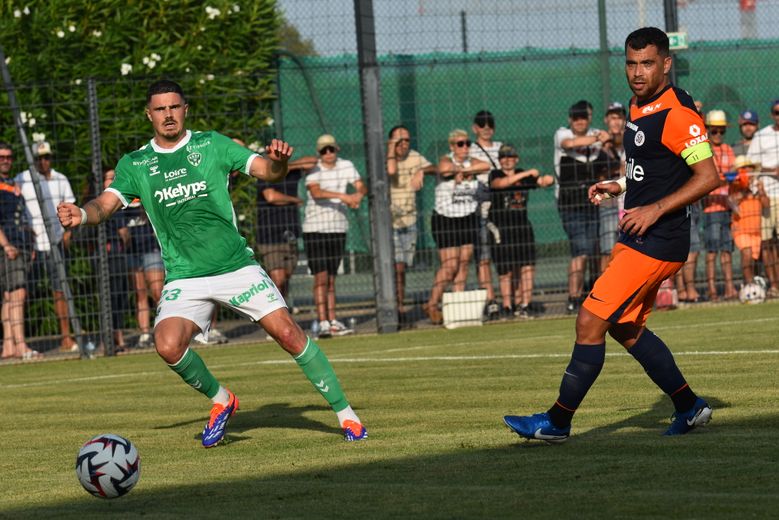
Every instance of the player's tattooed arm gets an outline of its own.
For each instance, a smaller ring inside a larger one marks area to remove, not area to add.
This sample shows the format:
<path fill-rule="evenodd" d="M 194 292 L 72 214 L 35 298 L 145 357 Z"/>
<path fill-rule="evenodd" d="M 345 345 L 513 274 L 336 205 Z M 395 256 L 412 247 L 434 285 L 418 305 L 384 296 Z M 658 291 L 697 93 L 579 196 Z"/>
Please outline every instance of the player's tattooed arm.
<path fill-rule="evenodd" d="M 59 204 L 57 208 L 57 214 L 62 226 L 67 229 L 86 224 L 96 225 L 106 220 L 116 211 L 122 207 L 122 203 L 118 196 L 109 191 L 102 193 L 96 198 L 88 202 L 81 208 L 72 203 L 64 202 Z"/>

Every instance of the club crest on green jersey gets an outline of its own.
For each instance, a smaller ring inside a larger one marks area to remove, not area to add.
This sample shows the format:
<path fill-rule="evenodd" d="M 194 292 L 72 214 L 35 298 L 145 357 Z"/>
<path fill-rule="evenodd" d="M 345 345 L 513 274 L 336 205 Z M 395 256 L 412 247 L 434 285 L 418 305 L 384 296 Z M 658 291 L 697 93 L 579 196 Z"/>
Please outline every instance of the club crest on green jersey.
<path fill-rule="evenodd" d="M 201 162 L 202 158 L 202 154 L 198 152 L 193 152 L 187 156 L 187 161 L 195 167 L 198 167 Z"/>

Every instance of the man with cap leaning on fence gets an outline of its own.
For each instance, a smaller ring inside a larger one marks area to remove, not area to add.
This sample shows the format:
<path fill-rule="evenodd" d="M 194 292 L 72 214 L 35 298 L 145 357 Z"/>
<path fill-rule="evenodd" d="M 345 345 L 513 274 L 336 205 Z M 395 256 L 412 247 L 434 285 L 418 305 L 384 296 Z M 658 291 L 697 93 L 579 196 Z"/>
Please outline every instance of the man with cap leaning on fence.
<path fill-rule="evenodd" d="M 706 250 L 706 269 L 709 301 L 717 301 L 719 297 L 717 290 L 716 265 L 717 253 L 720 257 L 720 265 L 724 281 L 724 300 L 736 300 L 738 295 L 733 282 L 732 258 L 733 244 L 730 225 L 731 221 L 731 203 L 729 197 L 729 188 L 724 175 L 732 170 L 735 158 L 732 148 L 723 140 L 728 126 L 725 111 L 714 109 L 706 114 L 705 122 L 714 161 L 720 180 L 720 185 L 703 198 L 703 219 L 704 239 Z"/>
<path fill-rule="evenodd" d="M 756 164 L 767 195 L 770 201 L 770 209 L 766 212 L 761 225 L 763 242 L 761 248 L 761 255 L 770 285 L 766 295 L 771 298 L 779 298 L 779 248 L 777 248 L 777 236 L 779 229 L 779 97 L 771 103 L 771 114 L 773 123 L 761 129 L 754 134 L 747 153 L 747 157 Z"/>
<path fill-rule="evenodd" d="M 78 351 L 78 346 L 70 331 L 69 312 L 64 290 L 64 283 L 54 262 L 51 253 L 52 247 L 59 247 L 63 261 L 70 244 L 71 232 L 64 229 L 57 219 L 56 208 L 62 202 L 76 202 L 68 177 L 52 168 L 52 148 L 48 142 L 41 141 L 33 144 L 33 152 L 40 181 L 41 192 L 48 216 L 54 221 L 45 222 L 41 206 L 37 198 L 30 171 L 26 170 L 18 174 L 15 179 L 23 195 L 35 238 L 35 257 L 32 268 L 33 283 L 39 282 L 48 276 L 53 293 L 54 307 L 62 337 L 60 347 L 60 351 L 73 352 Z M 47 227 L 53 232 L 53 245 L 49 239 Z"/>
<path fill-rule="evenodd" d="M 737 156 L 746 155 L 755 133 L 758 131 L 759 119 L 757 112 L 750 109 L 744 111 L 740 114 L 738 119 L 739 129 L 742 139 L 733 145 L 732 146 L 734 153 Z"/>
<path fill-rule="evenodd" d="M 302 229 L 304 242 L 309 268 L 314 278 L 313 291 L 320 336 L 344 335 L 355 332 L 336 318 L 335 278 L 344 255 L 349 222 L 347 216 L 347 209 L 358 209 L 363 198 L 367 193 L 367 188 L 352 162 L 338 157 L 339 147 L 334 137 L 328 133 L 317 138 L 316 147 L 319 158 L 314 168 L 310 170 L 305 179 L 305 184 L 309 194 L 305 207 Z M 354 193 L 346 193 L 349 186 L 354 188 Z"/>
<path fill-rule="evenodd" d="M 564 229 L 569 241 L 571 258 L 568 273 L 568 295 L 567 312 L 572 313 L 577 312 L 583 298 L 584 276 L 588 257 L 592 258 L 597 253 L 599 219 L 598 208 L 590 204 L 587 193 L 588 187 L 603 175 L 606 168 L 602 148 L 611 138 L 608 132 L 591 127 L 592 115 L 592 106 L 587 100 L 581 100 L 570 106 L 568 114 L 569 126 L 559 128 L 554 135 L 555 153 L 554 161 L 557 179 L 558 209 Z"/>

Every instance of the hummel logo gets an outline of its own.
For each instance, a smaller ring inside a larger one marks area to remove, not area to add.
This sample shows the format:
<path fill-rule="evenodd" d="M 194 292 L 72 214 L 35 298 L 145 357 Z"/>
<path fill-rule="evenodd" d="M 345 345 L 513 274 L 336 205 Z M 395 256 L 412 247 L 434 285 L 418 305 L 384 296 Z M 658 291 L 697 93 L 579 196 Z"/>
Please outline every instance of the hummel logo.
<path fill-rule="evenodd" d="M 203 386 L 202 385 L 201 381 L 197 380 L 197 381 L 191 384 L 191 386 L 195 389 L 199 389 Z"/>
<path fill-rule="evenodd" d="M 324 380 L 320 380 L 320 382 L 319 383 L 315 383 L 315 385 L 321 392 L 325 392 L 325 393 L 329 391 L 329 386 L 325 384 Z"/>

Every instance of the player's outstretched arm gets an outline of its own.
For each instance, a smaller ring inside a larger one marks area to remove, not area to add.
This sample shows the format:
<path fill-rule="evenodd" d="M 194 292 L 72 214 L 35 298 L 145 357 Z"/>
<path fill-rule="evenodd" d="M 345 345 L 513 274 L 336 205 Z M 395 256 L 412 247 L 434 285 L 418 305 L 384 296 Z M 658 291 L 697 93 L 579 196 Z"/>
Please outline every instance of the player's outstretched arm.
<path fill-rule="evenodd" d="M 278 182 L 286 177 L 288 169 L 288 162 L 293 153 L 294 148 L 284 141 L 274 138 L 265 150 L 266 158 L 260 157 L 255 158 L 251 165 L 249 174 L 258 179 L 268 182 Z"/>
<path fill-rule="evenodd" d="M 620 179 L 614 180 L 610 180 L 599 182 L 590 186 L 588 190 L 588 196 L 591 203 L 595 205 L 600 205 L 601 201 L 607 199 L 621 195 L 626 189 L 626 177 L 621 177 Z"/>
<path fill-rule="evenodd" d="M 115 212 L 122 207 L 122 202 L 115 194 L 109 191 L 105 191 L 96 198 L 88 202 L 81 208 L 74 204 L 65 202 L 59 204 L 57 208 L 57 212 L 60 222 L 65 229 L 73 228 L 85 224 L 96 225 L 106 220 Z"/>

